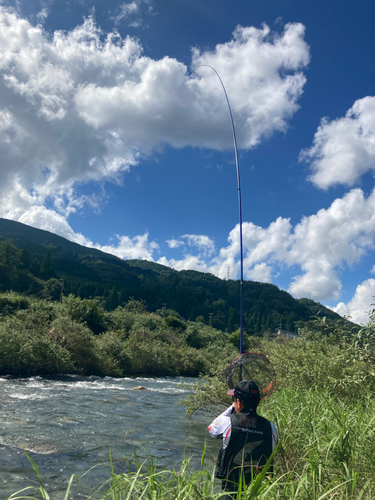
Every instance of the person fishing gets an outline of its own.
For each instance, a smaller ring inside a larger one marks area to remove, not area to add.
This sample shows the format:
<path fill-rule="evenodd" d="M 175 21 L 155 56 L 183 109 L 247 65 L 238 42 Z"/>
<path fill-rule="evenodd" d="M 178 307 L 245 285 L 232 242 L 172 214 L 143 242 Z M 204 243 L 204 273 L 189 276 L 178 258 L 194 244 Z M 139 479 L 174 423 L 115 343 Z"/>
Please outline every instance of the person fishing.
<path fill-rule="evenodd" d="M 222 447 L 219 453 L 215 474 L 218 479 L 222 479 L 222 490 L 230 494 L 223 497 L 228 500 L 233 498 L 230 493 L 235 493 L 238 489 L 242 473 L 245 480 L 246 486 L 250 484 L 253 478 L 263 467 L 272 453 L 278 441 L 277 429 L 273 423 L 257 414 L 257 408 L 260 401 L 260 394 L 258 386 L 254 382 L 247 380 L 243 380 L 237 384 L 235 388 L 228 391 L 228 395 L 232 396 L 233 404 L 214 420 L 208 427 L 208 432 L 212 437 L 222 439 Z M 273 471 L 272 466 L 269 471 Z"/>

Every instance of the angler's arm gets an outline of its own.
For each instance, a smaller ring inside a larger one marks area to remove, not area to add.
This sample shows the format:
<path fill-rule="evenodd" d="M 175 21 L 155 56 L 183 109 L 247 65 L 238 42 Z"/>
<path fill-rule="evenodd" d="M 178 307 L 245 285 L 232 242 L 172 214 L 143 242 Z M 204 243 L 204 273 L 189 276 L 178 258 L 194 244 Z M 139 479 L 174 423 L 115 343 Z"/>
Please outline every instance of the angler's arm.
<path fill-rule="evenodd" d="M 209 425 L 208 430 L 210 436 L 218 438 L 223 438 L 223 444 L 229 440 L 231 427 L 230 415 L 232 414 L 233 410 L 233 406 L 230 406 Z"/>
<path fill-rule="evenodd" d="M 272 431 L 272 449 L 273 451 L 275 447 L 278 442 L 278 435 L 275 424 L 272 422 L 270 422 Z"/>

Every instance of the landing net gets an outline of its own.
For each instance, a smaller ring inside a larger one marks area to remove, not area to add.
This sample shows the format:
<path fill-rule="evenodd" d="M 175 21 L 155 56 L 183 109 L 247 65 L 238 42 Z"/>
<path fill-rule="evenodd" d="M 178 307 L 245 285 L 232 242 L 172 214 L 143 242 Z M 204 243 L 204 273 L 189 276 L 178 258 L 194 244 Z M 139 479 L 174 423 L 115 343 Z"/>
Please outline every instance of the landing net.
<path fill-rule="evenodd" d="M 242 380 L 250 380 L 254 382 L 258 385 L 260 392 L 260 401 L 270 396 L 274 389 L 276 384 L 276 372 L 271 362 L 262 354 L 248 352 L 238 355 L 227 368 L 225 374 L 229 388 L 232 389 Z"/>

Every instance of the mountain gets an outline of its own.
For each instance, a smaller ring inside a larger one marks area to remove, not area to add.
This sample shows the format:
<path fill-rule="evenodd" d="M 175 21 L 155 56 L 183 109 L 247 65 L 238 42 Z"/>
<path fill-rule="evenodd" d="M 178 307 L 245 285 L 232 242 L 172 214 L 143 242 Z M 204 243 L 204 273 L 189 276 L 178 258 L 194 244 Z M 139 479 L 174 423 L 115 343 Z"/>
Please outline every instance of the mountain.
<path fill-rule="evenodd" d="M 165 304 L 167 308 L 176 311 L 184 318 L 194 320 L 198 317 L 207 322 L 212 313 L 212 326 L 224 330 L 233 331 L 239 327 L 239 298 L 240 288 L 238 280 L 222 280 L 211 274 L 191 270 L 177 271 L 163 265 L 141 260 L 124 260 L 98 250 L 82 246 L 47 231 L 36 229 L 21 223 L 0 218 L 0 281 L 0 290 L 4 291 L 11 288 L 22 293 L 51 293 L 54 288 L 56 294 L 63 279 L 64 294 L 72 293 L 83 298 L 101 298 L 110 310 L 132 298 L 145 300 L 149 311 L 155 311 Z M 332 319 L 342 319 L 336 313 L 309 299 L 296 300 L 288 293 L 271 284 L 244 281 L 244 294 L 245 328 L 248 333 L 258 333 L 266 331 L 273 331 L 280 325 L 287 330 L 294 331 L 296 322 L 309 320 L 319 310 Z"/>

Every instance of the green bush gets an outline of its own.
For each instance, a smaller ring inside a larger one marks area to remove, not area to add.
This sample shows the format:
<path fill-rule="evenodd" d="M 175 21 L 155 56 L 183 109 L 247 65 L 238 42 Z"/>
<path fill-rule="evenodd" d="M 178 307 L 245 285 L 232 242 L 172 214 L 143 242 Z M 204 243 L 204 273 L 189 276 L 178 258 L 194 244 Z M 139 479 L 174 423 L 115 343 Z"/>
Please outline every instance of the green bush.
<path fill-rule="evenodd" d="M 197 349 L 201 349 L 207 347 L 209 344 L 214 343 L 218 345 L 222 345 L 226 338 L 226 334 L 202 323 L 188 322 L 186 330 L 186 340 L 189 346 L 193 347 Z"/>
<path fill-rule="evenodd" d="M 26 310 L 29 306 L 29 301 L 26 297 L 21 295 L 14 292 L 10 292 L 8 293 L 4 293 L 0 294 L 0 315 L 8 315 L 12 314 L 18 310 Z"/>
<path fill-rule="evenodd" d="M 182 375 L 193 376 L 197 376 L 201 373 L 206 372 L 206 360 L 205 353 L 199 350 L 193 348 L 189 346 L 181 346 L 173 348 L 173 360 L 178 374 Z"/>
<path fill-rule="evenodd" d="M 238 329 L 229 336 L 228 340 L 233 346 L 238 347 L 240 344 L 240 329 Z M 251 350 L 252 343 L 250 337 L 245 333 L 247 332 L 243 332 L 243 352 L 245 352 Z"/>
<path fill-rule="evenodd" d="M 167 327 L 174 329 L 178 329 L 182 331 L 185 331 L 186 329 L 186 325 L 183 321 L 178 318 L 171 316 L 169 316 L 165 318 L 164 321 Z"/>
<path fill-rule="evenodd" d="M 74 365 L 74 372 L 90 375 L 91 374 L 104 375 L 101 369 L 101 362 L 100 357 L 95 348 L 95 338 L 91 331 L 84 325 L 77 323 L 66 317 L 58 317 L 51 325 L 50 334 L 54 341 L 69 352 Z"/>
<path fill-rule="evenodd" d="M 102 307 L 100 307 L 100 302 L 96 299 L 81 299 L 71 294 L 67 297 L 63 297 L 63 302 L 64 308 L 68 316 L 74 321 L 80 323 L 85 323 L 90 330 L 94 333 L 97 334 L 101 333 L 107 329 L 106 313 Z"/>
<path fill-rule="evenodd" d="M 134 332 L 147 330 L 153 332 L 159 330 L 162 326 L 163 323 L 161 318 L 154 314 L 148 313 L 144 313 L 135 316 L 133 325 L 132 326 L 132 331 Z"/>
<path fill-rule="evenodd" d="M 110 376 L 118 377 L 132 373 L 131 362 L 126 353 L 124 345 L 119 336 L 112 332 L 106 332 L 94 338 L 94 348 L 99 360 L 100 369 L 101 373 Z"/>
<path fill-rule="evenodd" d="M 154 338 L 150 337 L 149 332 L 143 331 L 144 334 L 141 338 L 139 334 L 131 333 L 128 340 L 125 343 L 125 351 L 131 362 L 132 369 L 132 373 L 152 375 L 154 376 L 161 375 L 177 375 L 178 372 L 173 359 L 173 350 L 166 344 Z"/>
<path fill-rule="evenodd" d="M 132 327 L 135 321 L 136 316 L 133 312 L 129 311 L 125 308 L 120 306 L 113 311 L 112 311 L 109 317 L 112 328 L 116 331 L 120 333 L 122 337 L 126 338 Z"/>
<path fill-rule="evenodd" d="M 49 334 L 47 325 L 43 318 L 36 318 L 35 315 L 28 314 L 21 317 L 12 317 L 0 323 L 0 374 L 5 375 L 25 376 L 46 375 L 60 373 L 68 373 L 74 370 L 73 363 L 69 353 L 65 348 L 54 341 Z"/>

